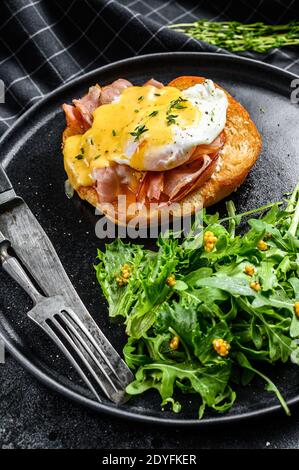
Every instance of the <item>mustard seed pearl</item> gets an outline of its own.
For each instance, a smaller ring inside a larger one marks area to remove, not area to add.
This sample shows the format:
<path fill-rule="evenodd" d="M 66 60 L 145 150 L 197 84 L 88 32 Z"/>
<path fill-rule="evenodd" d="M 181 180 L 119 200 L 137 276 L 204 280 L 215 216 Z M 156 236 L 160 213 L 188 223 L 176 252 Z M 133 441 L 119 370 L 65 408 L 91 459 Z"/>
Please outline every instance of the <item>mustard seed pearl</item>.
<path fill-rule="evenodd" d="M 259 242 L 257 244 L 257 248 L 262 251 L 266 251 L 268 248 L 268 244 L 263 240 L 259 240 Z"/>
<path fill-rule="evenodd" d="M 220 356 L 225 357 L 229 354 L 229 351 L 231 348 L 230 344 L 225 340 L 220 338 L 216 339 L 214 339 L 212 343 L 214 349 Z"/>

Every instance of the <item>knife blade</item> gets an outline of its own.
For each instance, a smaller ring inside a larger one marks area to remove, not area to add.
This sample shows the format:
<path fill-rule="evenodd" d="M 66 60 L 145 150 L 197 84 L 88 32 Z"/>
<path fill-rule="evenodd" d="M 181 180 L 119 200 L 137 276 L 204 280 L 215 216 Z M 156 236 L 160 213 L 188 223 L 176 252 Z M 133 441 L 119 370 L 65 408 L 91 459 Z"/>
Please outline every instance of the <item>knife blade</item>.
<path fill-rule="evenodd" d="M 92 318 L 76 291 L 63 267 L 61 262 L 49 238 L 25 202 L 21 197 L 17 196 L 8 178 L 0 164 L 0 230 L 5 238 L 11 242 L 17 254 L 21 261 L 47 296 L 63 295 L 67 305 L 72 308 L 81 320 L 86 324 L 89 331 L 102 347 L 105 354 L 111 358 L 111 364 L 119 375 L 120 379 L 127 384 L 132 380 L 133 376 L 131 372 Z"/>

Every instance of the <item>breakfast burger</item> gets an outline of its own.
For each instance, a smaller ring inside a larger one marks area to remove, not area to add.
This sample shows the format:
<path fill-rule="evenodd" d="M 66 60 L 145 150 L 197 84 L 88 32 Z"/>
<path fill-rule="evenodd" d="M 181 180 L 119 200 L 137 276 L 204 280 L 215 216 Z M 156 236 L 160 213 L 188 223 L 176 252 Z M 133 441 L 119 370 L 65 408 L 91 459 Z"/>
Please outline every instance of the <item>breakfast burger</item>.
<path fill-rule="evenodd" d="M 150 223 L 154 213 L 148 210 L 154 203 L 156 212 L 160 213 L 172 204 L 183 205 L 187 203 L 191 213 L 202 207 L 216 203 L 240 186 L 258 157 L 261 149 L 261 137 L 247 111 L 226 91 L 212 81 L 202 77 L 182 76 L 165 85 L 153 79 L 140 86 L 135 86 L 127 80 L 119 79 L 103 87 L 98 85 L 92 86 L 84 97 L 63 105 L 67 124 L 63 134 L 63 146 L 64 164 L 69 182 L 81 198 L 86 200 L 103 212 L 108 213 L 107 207 L 114 207 L 113 218 L 117 223 L 122 218 L 126 224 L 142 209 L 146 209 L 145 223 Z M 121 214 L 118 206 L 119 196 L 125 196 L 126 205 Z"/>

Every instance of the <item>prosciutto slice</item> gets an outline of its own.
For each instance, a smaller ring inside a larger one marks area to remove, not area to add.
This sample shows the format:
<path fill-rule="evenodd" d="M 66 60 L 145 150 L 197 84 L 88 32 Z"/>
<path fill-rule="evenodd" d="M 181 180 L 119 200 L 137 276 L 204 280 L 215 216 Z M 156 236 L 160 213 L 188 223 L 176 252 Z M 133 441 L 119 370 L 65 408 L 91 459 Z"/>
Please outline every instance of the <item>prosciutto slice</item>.
<path fill-rule="evenodd" d="M 140 178 L 143 176 L 138 172 L 126 165 L 115 164 L 115 166 L 104 168 L 97 168 L 93 171 L 92 175 L 95 182 L 95 187 L 97 191 L 100 203 L 109 203 L 114 201 L 118 195 L 130 193 L 135 195 L 139 185 Z"/>
<path fill-rule="evenodd" d="M 63 104 L 63 106 L 62 107 L 65 113 L 67 125 L 66 129 L 64 130 L 63 137 L 65 139 L 70 136 L 78 134 L 82 134 L 87 130 L 86 126 L 78 109 L 71 105 L 67 104 Z"/>
<path fill-rule="evenodd" d="M 148 86 L 150 85 L 160 89 L 164 87 L 164 85 L 160 82 L 156 80 L 153 78 L 150 79 L 146 82 L 145 82 L 143 86 Z"/>
<path fill-rule="evenodd" d="M 101 92 L 101 88 L 98 86 L 92 86 L 84 97 L 78 100 L 76 99 L 73 100 L 73 105 L 65 104 L 64 103 L 62 107 L 64 111 L 66 116 L 67 126 L 65 130 L 63 135 L 64 139 L 70 136 L 78 134 L 82 134 L 88 130 L 92 126 L 93 114 L 94 110 L 99 106 L 99 100 Z"/>
<path fill-rule="evenodd" d="M 92 86 L 89 89 L 89 93 L 79 100 L 75 99 L 73 101 L 74 106 L 79 112 L 87 128 L 91 127 L 93 118 L 92 116 L 94 111 L 99 105 L 99 101 L 101 93 L 101 90 L 99 86 Z"/>
<path fill-rule="evenodd" d="M 73 99 L 73 105 L 65 104 L 62 106 L 66 116 L 67 126 L 66 130 L 64 132 L 64 138 L 71 136 L 71 135 L 82 134 L 88 130 L 92 126 L 93 118 L 93 113 L 99 105 L 109 104 L 118 98 L 124 89 L 133 86 L 131 82 L 125 79 L 117 79 L 112 83 L 102 88 L 98 85 L 90 87 L 88 93 L 80 99 Z M 152 78 L 143 85 L 151 85 L 157 88 L 161 88 L 165 85 Z"/>
<path fill-rule="evenodd" d="M 127 80 L 123 79 L 118 79 L 111 84 L 106 86 L 102 88 L 102 91 L 99 104 L 101 105 L 105 104 L 109 104 L 119 97 L 119 96 L 124 89 L 129 87 L 133 84 Z"/>
<path fill-rule="evenodd" d="M 189 162 L 190 162 L 204 155 L 216 156 L 216 154 L 220 151 L 224 144 L 225 139 L 224 132 L 223 132 L 210 144 L 203 144 L 196 147 L 195 148 L 189 160 Z"/>
<path fill-rule="evenodd" d="M 156 202 L 161 203 L 178 201 L 185 197 L 188 193 L 204 184 L 210 177 L 214 170 L 217 158 L 212 158 L 205 154 L 202 158 L 168 171 L 160 172 L 151 172 L 137 173 L 131 168 L 126 165 L 122 165 L 116 164 L 115 166 L 106 168 L 98 168 L 93 171 L 93 176 L 100 203 L 110 203 L 116 200 L 118 195 L 122 194 L 128 196 L 136 202 L 144 204 L 148 202 Z"/>
<path fill-rule="evenodd" d="M 132 85 L 130 82 L 124 79 L 118 79 L 111 84 L 102 88 L 98 85 L 90 87 L 88 93 L 80 99 L 73 99 L 73 105 L 65 104 L 62 107 L 66 115 L 67 127 L 65 130 L 63 135 L 64 139 L 70 136 L 84 133 L 92 126 L 93 118 L 93 113 L 97 107 L 103 104 L 108 104 L 112 102 L 121 94 L 122 90 Z"/>
<path fill-rule="evenodd" d="M 144 175 L 140 182 L 139 188 L 136 197 L 137 201 L 143 203 L 146 201 L 146 197 L 150 202 L 152 201 L 159 202 L 164 186 L 164 176 L 165 172 L 151 172 L 149 171 L 144 173 Z"/>
<path fill-rule="evenodd" d="M 193 162 L 185 164 L 172 170 L 164 172 L 164 186 L 163 191 L 168 197 L 170 201 L 177 201 L 183 198 L 191 191 L 202 185 L 212 174 L 216 161 L 208 155 L 204 155 L 203 158 L 195 160 Z"/>
<path fill-rule="evenodd" d="M 224 134 L 215 139 L 213 144 L 201 146 L 211 153 L 202 154 L 203 150 L 200 145 L 195 149 L 188 162 L 180 166 L 170 170 L 158 172 L 149 171 L 147 172 L 138 172 L 126 165 L 115 164 L 113 167 L 95 169 L 93 175 L 100 203 L 107 203 L 115 201 L 120 193 L 128 196 L 136 202 L 144 204 L 151 202 L 156 202 L 161 203 L 178 201 L 184 198 L 187 194 L 203 185 L 211 176 L 215 168 L 218 159 L 219 151 L 222 147 L 224 143 Z"/>
<path fill-rule="evenodd" d="M 139 189 L 136 195 L 138 201 L 142 202 L 149 201 L 158 201 L 163 200 L 176 201 L 181 199 L 193 190 L 201 186 L 210 177 L 214 170 L 219 152 L 224 145 L 225 137 L 223 132 L 210 144 L 197 146 L 186 163 L 170 170 L 158 172 L 146 172 L 140 184 Z"/>
<path fill-rule="evenodd" d="M 95 187 L 98 194 L 99 202 L 102 203 L 109 203 L 114 201 L 117 197 L 120 192 L 120 180 L 117 173 L 113 167 L 109 168 L 99 168 L 94 170 L 92 175 L 95 181 Z"/>

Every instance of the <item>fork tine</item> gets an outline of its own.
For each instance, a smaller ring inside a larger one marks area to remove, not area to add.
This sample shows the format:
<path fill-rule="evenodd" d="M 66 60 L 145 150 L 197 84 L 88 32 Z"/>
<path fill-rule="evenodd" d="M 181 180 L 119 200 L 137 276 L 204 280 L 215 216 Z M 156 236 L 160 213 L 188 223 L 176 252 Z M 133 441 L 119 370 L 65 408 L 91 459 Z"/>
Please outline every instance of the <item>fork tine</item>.
<path fill-rule="evenodd" d="M 60 316 L 63 316 L 64 319 L 67 320 L 67 315 L 69 316 L 79 329 L 81 329 L 86 337 L 88 338 L 90 342 L 101 357 L 105 362 L 120 384 L 122 385 L 122 381 L 120 377 L 117 373 L 114 366 L 111 363 L 109 359 L 97 342 L 93 337 L 89 331 L 84 324 L 72 309 L 68 308 L 60 312 Z M 128 385 L 129 381 L 134 380 L 130 376 L 130 380 L 125 380 L 124 386 Z"/>
<path fill-rule="evenodd" d="M 65 338 L 76 353 L 85 366 L 89 371 L 92 375 L 97 383 L 103 390 L 107 396 L 109 396 L 108 392 L 105 387 L 99 379 L 98 375 L 96 373 L 87 360 L 85 356 L 82 352 L 81 348 L 79 348 L 77 343 L 74 340 L 59 323 L 56 318 L 52 317 L 50 321 L 51 321 L 56 328 L 57 328 L 64 338 Z"/>
<path fill-rule="evenodd" d="M 93 352 L 88 345 L 86 341 L 80 335 L 78 331 L 69 320 L 66 316 L 61 314 L 58 314 L 54 315 L 54 318 L 57 322 L 57 318 L 58 318 L 64 322 L 64 323 L 67 327 L 72 333 L 79 342 L 82 349 L 83 347 L 87 353 L 93 361 L 97 367 L 101 370 L 102 373 L 115 391 L 118 392 L 119 390 L 112 379 L 108 374 Z M 116 378 L 118 379 L 117 375 Z M 113 369 L 112 370 L 114 373 Z"/>
<path fill-rule="evenodd" d="M 114 392 L 112 393 L 107 390 L 106 386 L 100 378 L 98 374 L 96 373 L 95 369 L 86 358 L 82 351 L 82 346 L 86 351 L 86 344 L 81 343 L 82 339 L 76 334 L 76 341 L 72 338 L 68 332 L 63 328 L 54 316 L 51 320 L 55 326 L 66 340 L 67 340 L 70 345 L 74 350 L 93 377 L 98 385 L 99 385 L 106 395 L 109 398 L 113 401 L 118 404 L 124 401 L 124 393 L 121 391 L 116 389 L 114 385 L 113 386 Z M 80 342 L 80 348 L 77 343 L 77 342 Z M 103 374 L 102 368 L 100 369 Z"/>
<path fill-rule="evenodd" d="M 91 382 L 77 362 L 73 356 L 60 339 L 51 327 L 44 321 L 40 326 L 60 349 L 67 358 L 79 375 L 83 380 L 101 404 L 102 400 L 94 387 Z"/>

